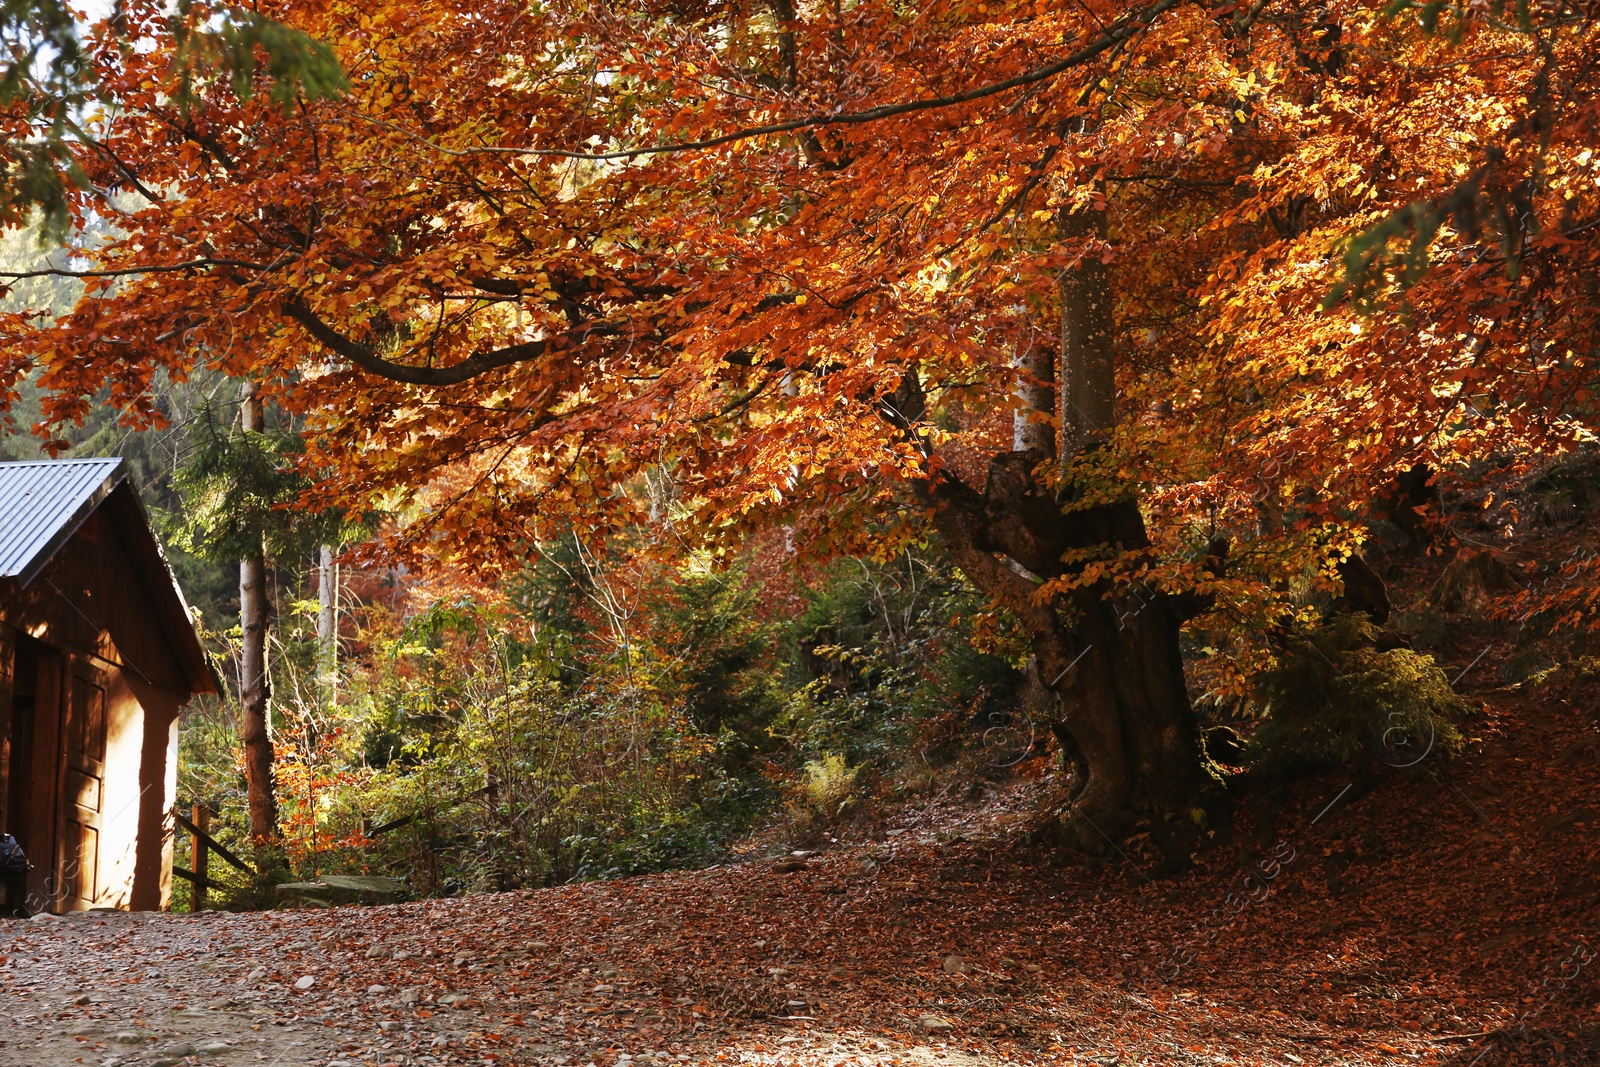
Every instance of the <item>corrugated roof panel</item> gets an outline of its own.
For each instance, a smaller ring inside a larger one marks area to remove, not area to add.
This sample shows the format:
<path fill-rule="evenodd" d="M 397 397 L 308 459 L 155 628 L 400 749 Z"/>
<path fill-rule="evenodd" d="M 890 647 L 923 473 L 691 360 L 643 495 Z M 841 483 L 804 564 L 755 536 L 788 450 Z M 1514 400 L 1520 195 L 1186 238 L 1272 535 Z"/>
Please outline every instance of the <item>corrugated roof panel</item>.
<path fill-rule="evenodd" d="M 105 495 L 126 476 L 121 458 L 0 463 L 0 577 L 20 577 L 25 586 Z"/>

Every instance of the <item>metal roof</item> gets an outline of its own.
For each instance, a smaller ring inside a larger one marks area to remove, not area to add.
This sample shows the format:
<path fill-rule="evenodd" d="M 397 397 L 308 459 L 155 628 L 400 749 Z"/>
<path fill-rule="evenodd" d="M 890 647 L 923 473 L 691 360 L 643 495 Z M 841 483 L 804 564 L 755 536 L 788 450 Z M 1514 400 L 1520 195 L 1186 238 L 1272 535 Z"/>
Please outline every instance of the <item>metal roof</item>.
<path fill-rule="evenodd" d="M 127 465 L 119 458 L 16 462 L 0 462 L 0 588 L 27 589 L 91 514 L 101 509 L 122 536 L 122 543 L 148 597 L 147 606 L 159 624 L 193 693 L 218 692 L 221 686 L 197 633 L 194 620 L 132 482 Z"/>
<path fill-rule="evenodd" d="M 93 511 L 127 475 L 127 467 L 121 458 L 56 460 L 0 463 L 0 577 L 16 577 L 25 588 Z"/>

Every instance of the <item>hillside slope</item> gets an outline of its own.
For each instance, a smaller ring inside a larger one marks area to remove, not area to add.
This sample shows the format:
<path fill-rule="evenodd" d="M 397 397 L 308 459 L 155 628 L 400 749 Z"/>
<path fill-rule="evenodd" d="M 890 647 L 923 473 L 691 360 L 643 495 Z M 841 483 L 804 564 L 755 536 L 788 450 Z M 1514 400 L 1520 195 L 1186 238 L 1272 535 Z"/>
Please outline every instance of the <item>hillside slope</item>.
<path fill-rule="evenodd" d="M 1094 865 L 1054 865 L 1026 843 L 1027 787 L 1016 787 L 958 826 L 911 826 L 876 842 L 819 855 L 789 874 L 758 863 L 521 893 L 316 912 L 82 917 L 1 926 L 0 1064 L 54 1067 L 59 1064 L 596 1064 L 686 1062 L 769 1064 L 1583 1064 L 1600 1062 L 1600 1014 L 1595 1009 L 1600 812 L 1571 798 L 1593 797 L 1600 778 L 1600 740 L 1588 718 L 1559 701 L 1542 707 L 1496 692 L 1466 756 L 1362 781 L 1327 779 L 1240 805 L 1233 843 L 1211 850 L 1181 879 L 1153 881 L 1134 847 Z"/>

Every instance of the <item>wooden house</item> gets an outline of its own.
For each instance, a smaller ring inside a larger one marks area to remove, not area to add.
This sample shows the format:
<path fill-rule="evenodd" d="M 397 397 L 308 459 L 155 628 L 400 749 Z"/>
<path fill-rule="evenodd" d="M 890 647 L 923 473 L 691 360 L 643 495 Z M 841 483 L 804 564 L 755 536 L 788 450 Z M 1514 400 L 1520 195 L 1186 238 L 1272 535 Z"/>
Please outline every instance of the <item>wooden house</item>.
<path fill-rule="evenodd" d="M 193 695 L 218 688 L 188 609 L 121 459 L 0 463 L 0 829 L 15 835 L 35 867 L 27 877 L 28 910 L 62 912 L 93 908 L 160 909 L 170 900 L 179 712 Z"/>

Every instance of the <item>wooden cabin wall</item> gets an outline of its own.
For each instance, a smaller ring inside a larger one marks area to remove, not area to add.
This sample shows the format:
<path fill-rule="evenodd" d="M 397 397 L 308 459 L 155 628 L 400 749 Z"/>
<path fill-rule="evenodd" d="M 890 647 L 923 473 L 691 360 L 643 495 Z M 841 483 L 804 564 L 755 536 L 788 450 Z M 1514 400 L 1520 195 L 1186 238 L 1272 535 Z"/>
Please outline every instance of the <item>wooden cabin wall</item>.
<path fill-rule="evenodd" d="M 30 643 L 30 658 L 33 664 L 32 756 L 29 777 L 30 809 L 25 828 L 25 847 L 33 864 L 27 882 L 29 905 L 33 910 L 57 907 L 60 890 L 59 874 L 54 861 L 61 804 L 60 754 L 64 659 L 58 649 L 36 641 Z"/>
<path fill-rule="evenodd" d="M 174 815 L 178 796 L 178 778 L 180 743 L 180 718 L 174 714 L 168 728 L 164 801 L 160 817 L 162 847 L 158 868 L 159 876 L 155 889 L 153 909 L 168 910 L 172 903 L 174 854 L 176 841 L 176 823 Z M 143 884 L 136 886 L 135 906 L 142 909 L 147 896 L 143 895 Z"/>
<path fill-rule="evenodd" d="M 190 688 L 162 625 L 150 612 L 158 591 L 147 589 L 116 525 L 96 513 L 78 529 L 39 575 L 5 605 L 5 616 L 12 624 L 58 647 L 84 651 L 128 670 L 146 684 L 187 696 Z"/>
<path fill-rule="evenodd" d="M 0 832 L 10 832 L 8 806 L 10 787 L 12 688 L 15 648 L 15 632 L 10 626 L 0 623 Z"/>
<path fill-rule="evenodd" d="M 9 720 L 16 684 L 17 643 L 28 642 L 29 656 L 39 655 L 34 752 L 28 789 L 39 798 L 27 845 L 34 868 L 29 881 L 30 906 L 60 911 L 99 907 L 157 909 L 170 902 L 171 808 L 176 799 L 176 721 L 189 692 L 186 678 L 158 620 L 150 615 L 151 592 L 144 588 L 113 524 L 95 519 L 82 527 L 24 591 L 11 590 L 0 604 L 0 708 Z"/>

